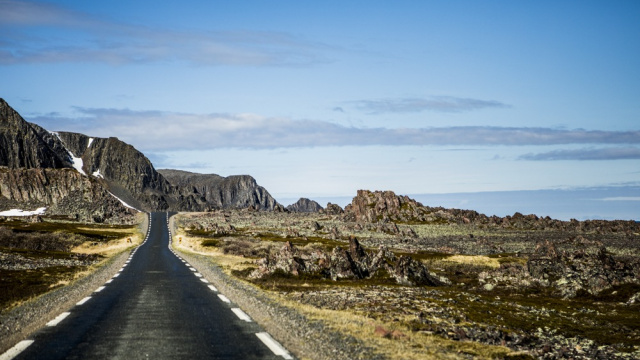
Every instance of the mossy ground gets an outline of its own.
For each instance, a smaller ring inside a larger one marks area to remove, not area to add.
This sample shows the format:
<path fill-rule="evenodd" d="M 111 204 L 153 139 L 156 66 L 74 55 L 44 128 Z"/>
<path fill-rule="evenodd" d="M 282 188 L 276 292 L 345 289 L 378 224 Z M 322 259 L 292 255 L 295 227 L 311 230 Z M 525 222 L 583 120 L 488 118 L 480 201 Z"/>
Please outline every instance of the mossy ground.
<path fill-rule="evenodd" d="M 100 261 L 132 245 L 127 242 L 126 238 L 132 237 L 136 243 L 144 237 L 136 225 L 114 225 L 92 224 L 71 222 L 66 219 L 56 218 L 34 223 L 19 220 L 1 221 L 0 226 L 2 236 L 11 237 L 2 242 L 13 247 L 0 247 L 0 252 L 9 255 L 17 255 L 39 263 L 33 269 L 11 270 L 0 268 L 0 311 L 6 311 L 22 302 L 70 282 L 89 271 L 91 267 L 82 265 L 75 266 L 69 265 L 57 266 L 54 260 L 76 259 L 80 256 L 87 255 L 94 261 Z M 64 249 L 64 251 L 58 251 L 43 249 L 39 242 L 46 243 L 46 248 Z M 21 243 L 14 240 L 22 234 L 27 236 Z"/>

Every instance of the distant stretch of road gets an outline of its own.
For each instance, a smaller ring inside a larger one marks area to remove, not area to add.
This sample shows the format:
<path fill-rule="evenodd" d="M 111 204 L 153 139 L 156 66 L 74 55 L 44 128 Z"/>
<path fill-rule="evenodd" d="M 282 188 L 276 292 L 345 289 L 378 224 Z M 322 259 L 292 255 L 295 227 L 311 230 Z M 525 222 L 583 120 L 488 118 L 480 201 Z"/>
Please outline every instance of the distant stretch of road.
<path fill-rule="evenodd" d="M 0 360 L 11 359 L 286 359 L 293 358 L 248 316 L 232 303 L 185 261 L 180 258 L 168 247 L 170 236 L 167 226 L 167 213 L 151 213 L 149 230 L 146 241 L 134 251 L 122 270 L 90 296 L 79 301 L 77 305 L 53 319 L 44 327 L 0 356 Z"/>

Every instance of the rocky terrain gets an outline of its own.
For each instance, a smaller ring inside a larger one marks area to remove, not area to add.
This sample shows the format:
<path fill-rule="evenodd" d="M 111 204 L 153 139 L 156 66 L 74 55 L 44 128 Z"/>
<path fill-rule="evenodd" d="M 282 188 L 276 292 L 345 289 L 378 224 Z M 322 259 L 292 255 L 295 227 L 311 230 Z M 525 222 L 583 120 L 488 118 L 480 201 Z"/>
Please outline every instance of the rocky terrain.
<path fill-rule="evenodd" d="M 114 138 L 96 138 L 81 134 L 66 132 L 53 132 L 26 121 L 2 99 L 0 100 L 0 210 L 46 207 L 49 215 L 70 215 L 82 221 L 94 221 L 121 222 L 126 214 L 133 215 L 132 208 L 144 211 L 202 211 L 213 209 L 250 207 L 263 210 L 272 210 L 281 207 L 251 176 L 235 176 L 224 178 L 217 175 L 204 175 L 168 170 L 163 172 L 171 181 L 157 171 L 146 157 L 132 146 Z"/>
<path fill-rule="evenodd" d="M 632 221 L 562 221 L 517 213 L 504 218 L 486 216 L 473 211 L 427 207 L 409 198 L 388 192 L 362 190 L 344 210 L 333 203 L 318 213 L 264 213 L 247 210 L 212 211 L 208 213 L 180 215 L 176 221 L 186 249 L 211 256 L 231 275 L 255 285 L 271 296 L 285 299 L 307 315 L 322 318 L 329 326 L 357 339 L 388 358 L 419 359 L 427 357 L 450 358 L 634 359 L 640 356 L 640 225 Z M 358 326 L 345 326 L 343 318 Z"/>

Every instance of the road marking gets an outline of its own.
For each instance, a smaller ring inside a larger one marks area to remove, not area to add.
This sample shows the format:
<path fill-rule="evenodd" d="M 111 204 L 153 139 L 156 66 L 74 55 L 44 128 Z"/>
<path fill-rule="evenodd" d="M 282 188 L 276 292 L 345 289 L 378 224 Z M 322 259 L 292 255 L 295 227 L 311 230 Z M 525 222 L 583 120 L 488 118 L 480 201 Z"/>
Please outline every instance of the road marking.
<path fill-rule="evenodd" d="M 208 280 L 203 278 L 200 278 L 200 282 L 201 281 L 205 283 L 208 283 Z"/>
<path fill-rule="evenodd" d="M 197 272 L 193 274 L 198 277 L 203 277 L 203 275 Z"/>
<path fill-rule="evenodd" d="M 76 305 L 82 305 L 88 301 L 88 300 L 92 298 L 90 297 L 85 297 L 85 298 L 76 303 Z"/>
<path fill-rule="evenodd" d="M 105 286 L 102 286 L 98 288 L 93 292 L 99 292 L 103 290 L 104 288 L 105 290 Z"/>
<path fill-rule="evenodd" d="M 46 325 L 51 327 L 53 326 L 55 326 L 59 323 L 69 315 L 70 315 L 70 312 L 63 312 L 54 319 L 48 322 Z"/>
<path fill-rule="evenodd" d="M 105 284 L 108 284 L 112 282 L 113 281 L 113 277 L 112 279 L 109 279 L 108 282 L 107 280 Z"/>
<path fill-rule="evenodd" d="M 243 311 L 239 308 L 232 308 L 231 310 L 235 313 L 238 318 L 244 321 L 248 322 L 252 322 L 252 319 Z"/>
<path fill-rule="evenodd" d="M 219 294 L 218 295 L 218 296 L 222 301 L 226 303 L 230 303 L 230 301 L 225 295 Z"/>
<path fill-rule="evenodd" d="M 284 347 L 283 347 L 266 332 L 262 332 L 260 333 L 256 333 L 256 335 L 276 356 L 281 356 L 285 359 L 293 359 L 293 358 Z"/>
<path fill-rule="evenodd" d="M 195 268 L 191 267 L 189 267 L 190 270 L 195 272 L 197 270 Z"/>
<path fill-rule="evenodd" d="M 0 356 L 0 360 L 10 360 L 17 356 L 18 355 L 34 342 L 34 340 L 23 340 L 18 343 L 1 355 Z"/>
<path fill-rule="evenodd" d="M 120 274 L 121 273 L 117 273 L 112 277 L 114 278 L 118 277 Z"/>
<path fill-rule="evenodd" d="M 215 286 L 211 285 L 209 285 L 208 288 L 215 292 L 218 292 L 218 290 Z"/>

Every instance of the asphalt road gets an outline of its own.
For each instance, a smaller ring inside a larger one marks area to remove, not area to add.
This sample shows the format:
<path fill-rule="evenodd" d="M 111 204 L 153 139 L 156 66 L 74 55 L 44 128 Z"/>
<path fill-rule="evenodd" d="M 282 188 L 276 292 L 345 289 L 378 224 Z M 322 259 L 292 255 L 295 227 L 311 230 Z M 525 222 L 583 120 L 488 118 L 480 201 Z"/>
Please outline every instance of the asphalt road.
<path fill-rule="evenodd" d="M 119 273 L 96 291 L 11 350 L 0 357 L 20 359 L 276 359 L 291 358 L 285 350 L 270 342 L 269 335 L 203 278 L 199 273 L 176 255 L 168 248 L 169 238 L 166 213 L 152 213 L 148 240 L 135 250 L 125 266 Z"/>

